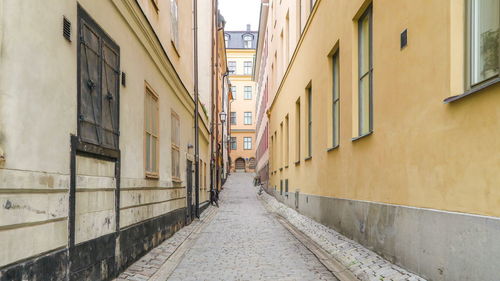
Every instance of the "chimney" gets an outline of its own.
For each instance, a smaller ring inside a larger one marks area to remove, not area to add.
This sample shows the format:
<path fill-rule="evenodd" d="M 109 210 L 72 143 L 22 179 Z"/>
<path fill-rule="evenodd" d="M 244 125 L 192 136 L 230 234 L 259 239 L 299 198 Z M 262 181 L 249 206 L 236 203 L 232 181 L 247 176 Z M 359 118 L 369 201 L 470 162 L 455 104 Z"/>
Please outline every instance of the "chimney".
<path fill-rule="evenodd" d="M 251 31 L 251 25 L 249 24 L 247 24 L 247 31 Z"/>

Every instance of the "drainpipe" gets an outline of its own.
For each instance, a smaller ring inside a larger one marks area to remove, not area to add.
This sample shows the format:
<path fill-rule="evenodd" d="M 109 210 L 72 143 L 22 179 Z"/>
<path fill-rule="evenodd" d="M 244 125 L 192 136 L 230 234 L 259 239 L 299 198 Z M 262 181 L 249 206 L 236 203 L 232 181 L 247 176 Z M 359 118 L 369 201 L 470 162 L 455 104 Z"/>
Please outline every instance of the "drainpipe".
<path fill-rule="evenodd" d="M 194 124 L 195 128 L 195 214 L 198 219 L 200 217 L 199 210 L 199 99 L 198 62 L 198 33 L 197 4 L 197 0 L 194 0 L 194 90 L 195 112 Z"/>
<path fill-rule="evenodd" d="M 229 73 L 227 70 L 226 71 L 222 78 L 222 98 L 221 105 L 223 112 L 224 110 L 224 104 L 225 86 L 224 81 L 226 80 Z M 224 172 L 224 142 L 225 144 L 224 137 L 224 126 L 223 122 L 221 122 L 222 134 L 222 140 L 221 145 L 222 145 L 221 149 L 222 157 L 221 155 L 222 161 L 222 172 Z M 229 115 L 229 112 L 227 112 L 226 114 L 227 117 Z M 226 122 L 228 122 L 228 120 L 226 116 Z"/>
<path fill-rule="evenodd" d="M 215 164 L 214 155 L 214 114 L 215 110 L 214 109 L 214 85 L 215 79 L 214 64 L 215 66 L 214 57 L 215 57 L 214 50 L 215 40 L 214 36 L 216 35 L 214 21 L 216 13 L 215 13 L 217 5 L 217 0 L 212 0 L 212 23 L 211 32 L 212 36 L 211 41 L 212 41 L 211 48 L 211 97 L 210 111 L 211 109 L 210 137 L 211 141 L 210 142 L 210 203 L 213 203 L 211 195 L 213 191 L 214 187 L 213 177 L 214 173 L 214 162 Z"/>

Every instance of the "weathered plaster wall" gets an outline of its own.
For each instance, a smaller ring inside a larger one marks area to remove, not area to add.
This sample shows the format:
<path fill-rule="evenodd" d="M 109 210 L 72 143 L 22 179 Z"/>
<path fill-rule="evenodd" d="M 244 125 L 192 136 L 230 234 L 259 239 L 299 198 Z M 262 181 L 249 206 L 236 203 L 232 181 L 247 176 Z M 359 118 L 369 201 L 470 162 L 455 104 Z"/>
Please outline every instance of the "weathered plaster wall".
<path fill-rule="evenodd" d="M 120 226 L 124 236 L 116 237 L 115 163 L 77 156 L 75 233 L 77 246 L 68 252 L 64 249 L 68 246 L 68 220 L 70 175 L 70 134 L 76 134 L 77 114 L 77 1 L 26 1 L 7 0 L 0 3 L 0 32 L 2 36 L 0 58 L 0 146 L 5 152 L 6 159 L 0 172 L 0 280 L 21 280 L 35 271 L 34 280 L 43 280 L 70 269 L 71 279 L 92 280 L 113 276 L 117 266 L 124 266 L 171 235 L 184 224 L 185 212 L 185 180 L 181 183 L 172 183 L 171 168 L 170 114 L 173 109 L 180 116 L 181 124 L 180 170 L 182 180 L 186 177 L 186 160 L 195 152 L 187 147 L 194 144 L 193 116 L 194 104 L 189 93 L 166 58 L 134 0 L 91 1 L 83 0 L 78 2 L 120 47 L 121 70 L 127 74 L 127 85 L 120 87 L 120 132 L 121 166 Z M 160 114 L 159 180 L 146 180 L 144 176 L 144 105 L 145 81 L 159 94 Z M 65 15 L 72 23 L 71 43 L 62 36 L 62 19 Z M 206 129 L 202 148 L 204 161 L 208 162 L 208 133 Z M 184 22 L 189 13 L 183 10 Z M 73 267 L 68 268 L 69 258 Z"/>

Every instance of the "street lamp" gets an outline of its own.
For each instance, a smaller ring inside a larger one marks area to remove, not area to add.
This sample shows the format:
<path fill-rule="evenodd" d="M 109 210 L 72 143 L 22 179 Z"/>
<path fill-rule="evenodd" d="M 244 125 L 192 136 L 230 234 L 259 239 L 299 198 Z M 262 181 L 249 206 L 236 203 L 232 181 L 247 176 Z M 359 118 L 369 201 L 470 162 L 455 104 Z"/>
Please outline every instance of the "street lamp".
<path fill-rule="evenodd" d="M 221 122 L 224 123 L 226 120 L 226 116 L 227 114 L 223 111 L 219 114 Z"/>

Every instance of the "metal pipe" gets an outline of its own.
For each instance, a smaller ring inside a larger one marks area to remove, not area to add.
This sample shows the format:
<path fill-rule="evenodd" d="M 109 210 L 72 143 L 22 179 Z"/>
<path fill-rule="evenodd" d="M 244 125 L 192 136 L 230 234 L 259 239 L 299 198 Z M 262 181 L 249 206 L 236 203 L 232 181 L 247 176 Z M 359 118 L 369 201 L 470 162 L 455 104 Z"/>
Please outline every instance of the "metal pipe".
<path fill-rule="evenodd" d="M 194 90 L 195 112 L 194 124 L 195 128 L 195 214 L 198 219 L 200 217 L 199 210 L 199 85 L 198 76 L 199 72 L 198 65 L 198 22 L 197 15 L 198 17 L 197 8 L 197 0 L 193 0 L 194 2 Z"/>
<path fill-rule="evenodd" d="M 216 18 L 216 12 L 217 0 L 212 0 L 212 12 L 211 41 L 212 42 L 211 47 L 211 91 L 210 110 L 211 114 L 210 133 L 210 192 L 210 203 L 214 203 L 212 201 L 213 184 L 214 166 L 215 161 L 214 158 L 214 83 L 215 79 L 214 64 L 215 66 L 214 59 L 215 55 L 214 54 L 214 47 L 215 43 L 214 36 L 216 35 L 215 30 L 215 26 L 214 21 Z"/>

